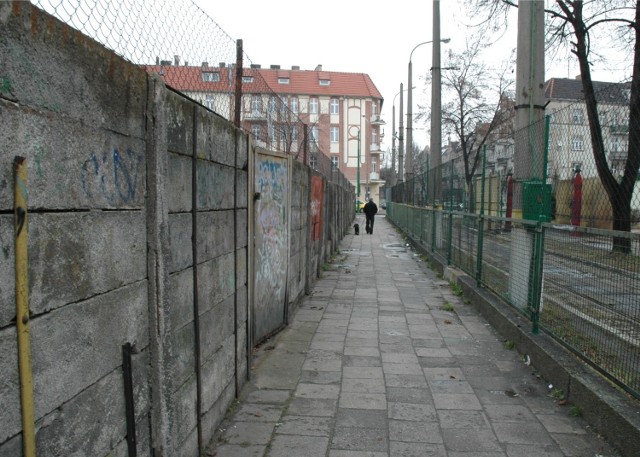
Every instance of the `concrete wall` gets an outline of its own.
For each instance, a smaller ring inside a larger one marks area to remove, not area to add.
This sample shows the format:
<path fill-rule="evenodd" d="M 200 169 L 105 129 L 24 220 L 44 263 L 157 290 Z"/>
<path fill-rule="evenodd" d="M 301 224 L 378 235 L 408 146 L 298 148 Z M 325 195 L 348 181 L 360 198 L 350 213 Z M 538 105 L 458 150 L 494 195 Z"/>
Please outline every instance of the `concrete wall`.
<path fill-rule="evenodd" d="M 13 157 L 25 156 L 28 168 L 28 258 L 31 347 L 37 454 L 41 456 L 127 456 L 127 414 L 123 376 L 123 345 L 132 344 L 133 410 L 139 456 L 195 457 L 204 448 L 249 372 L 249 321 L 251 302 L 251 219 L 249 165 L 253 152 L 247 136 L 214 113 L 165 87 L 162 82 L 26 2 L 0 2 L 0 256 L 0 456 L 21 456 L 22 434 L 15 311 L 15 257 L 13 223 Z M 287 304 L 290 314 L 313 282 L 322 263 L 334 252 L 353 217 L 353 195 L 347 190 L 325 181 L 322 237 L 311 244 L 308 212 L 310 169 L 297 163 L 293 172 L 292 225 Z"/>

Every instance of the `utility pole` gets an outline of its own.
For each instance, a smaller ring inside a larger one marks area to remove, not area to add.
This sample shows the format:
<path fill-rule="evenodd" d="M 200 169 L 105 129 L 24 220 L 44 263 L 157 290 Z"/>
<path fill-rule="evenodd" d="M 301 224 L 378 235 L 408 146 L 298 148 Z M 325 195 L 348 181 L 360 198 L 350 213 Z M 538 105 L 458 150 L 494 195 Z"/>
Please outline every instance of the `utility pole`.
<path fill-rule="evenodd" d="M 441 39 L 440 36 L 440 0 L 433 0 L 433 20 L 432 53 L 432 80 L 430 140 L 431 167 L 436 168 L 441 164 L 441 155 L 442 151 L 441 142 L 441 79 L 440 46 Z"/>
<path fill-rule="evenodd" d="M 395 102 L 392 107 L 392 158 L 391 160 L 392 162 L 390 178 L 390 187 L 395 186 L 396 182 L 396 144 L 395 115 Z"/>
<path fill-rule="evenodd" d="M 404 182 L 403 163 L 404 137 L 403 128 L 404 130 L 403 117 L 403 100 L 402 95 L 403 89 L 403 85 L 401 82 L 400 87 L 400 92 L 399 125 L 399 137 L 398 160 L 398 177 L 397 182 Z"/>
<path fill-rule="evenodd" d="M 522 182 L 534 178 L 542 179 L 545 131 L 544 114 L 544 79 L 545 75 L 544 60 L 544 0 L 532 0 L 519 3 L 518 14 L 517 56 L 516 75 L 516 100 L 514 170 L 513 217 L 517 219 L 522 218 L 523 199 Z M 534 232 L 522 227 L 514 226 L 511 232 L 511 245 L 509 290 L 512 302 L 521 309 L 534 305 L 530 291 L 535 284 L 532 267 Z"/>

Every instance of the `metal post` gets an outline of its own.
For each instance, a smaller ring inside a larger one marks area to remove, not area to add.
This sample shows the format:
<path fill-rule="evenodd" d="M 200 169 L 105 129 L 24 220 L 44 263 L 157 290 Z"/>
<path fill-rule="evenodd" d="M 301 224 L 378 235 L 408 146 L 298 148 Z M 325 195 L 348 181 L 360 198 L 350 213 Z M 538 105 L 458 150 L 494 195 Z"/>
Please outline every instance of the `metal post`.
<path fill-rule="evenodd" d="M 480 287 L 482 283 L 482 263 L 483 251 L 484 219 L 485 186 L 486 168 L 486 144 L 483 147 L 483 154 L 481 192 L 480 212 L 478 220 L 478 231 L 477 252 L 476 275 L 476 284 Z"/>
<path fill-rule="evenodd" d="M 403 130 L 404 126 L 403 119 L 403 101 L 402 97 L 403 85 L 401 82 L 400 87 L 401 98 L 400 96 L 399 129 L 398 131 L 399 135 L 398 160 L 398 182 L 403 182 L 404 180 L 403 160 L 404 142 L 404 135 Z M 403 203 L 405 203 L 403 198 Z"/>
<path fill-rule="evenodd" d="M 31 363 L 30 338 L 30 314 L 28 292 L 28 250 L 27 241 L 28 229 L 27 206 L 28 193 L 27 188 L 27 165 L 25 157 L 15 156 L 14 161 L 14 208 L 15 230 L 15 283 L 16 317 L 19 374 L 21 402 L 22 436 L 23 457 L 36 457 L 33 385 Z"/>
<path fill-rule="evenodd" d="M 360 180 L 360 173 L 361 151 L 361 145 L 360 132 L 360 128 L 358 128 L 357 139 L 357 185 L 358 207 L 359 210 L 360 197 L 361 195 Z"/>
<path fill-rule="evenodd" d="M 447 265 L 451 265 L 452 251 L 453 215 L 454 195 L 453 189 L 454 173 L 454 160 L 451 160 L 450 163 L 450 203 L 448 212 L 449 214 L 448 240 L 447 261 Z"/>
<path fill-rule="evenodd" d="M 436 167 L 441 164 L 441 89 L 440 54 L 440 0 L 433 0 L 433 16 L 432 57 L 432 83 L 431 106 L 431 120 L 430 151 L 433 166 Z"/>
<path fill-rule="evenodd" d="M 407 124 L 406 128 L 407 132 L 406 137 L 406 153 L 405 151 L 406 167 L 407 170 L 405 174 L 407 182 L 411 181 L 413 174 L 413 150 L 412 127 L 412 66 L 411 55 L 408 65 L 408 78 L 407 101 Z"/>

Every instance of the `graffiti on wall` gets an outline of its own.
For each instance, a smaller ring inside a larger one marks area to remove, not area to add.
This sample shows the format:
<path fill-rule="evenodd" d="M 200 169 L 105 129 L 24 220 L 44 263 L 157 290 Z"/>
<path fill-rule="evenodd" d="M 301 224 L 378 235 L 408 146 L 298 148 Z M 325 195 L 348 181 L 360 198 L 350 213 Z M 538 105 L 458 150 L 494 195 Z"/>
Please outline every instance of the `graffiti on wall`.
<path fill-rule="evenodd" d="M 112 151 L 99 154 L 94 153 L 82 164 L 82 187 L 87 197 L 91 199 L 98 197 L 105 198 L 109 204 L 130 203 L 140 196 L 139 192 L 143 189 L 143 184 L 140 179 L 144 165 L 144 156 L 129 149 L 121 153 L 115 146 Z"/>
<path fill-rule="evenodd" d="M 279 327 L 283 323 L 287 277 L 288 251 L 288 201 L 289 187 L 288 183 L 289 167 L 287 159 L 268 156 L 257 155 L 256 160 L 255 190 L 260 196 L 255 205 L 256 222 L 255 226 L 256 298 L 255 302 L 256 316 L 255 340 L 257 341 Z"/>
<path fill-rule="evenodd" d="M 322 213 L 323 191 L 323 179 L 319 176 L 312 176 L 311 189 L 311 205 L 310 209 L 311 215 L 311 240 L 316 241 L 321 239 L 322 227 Z"/>

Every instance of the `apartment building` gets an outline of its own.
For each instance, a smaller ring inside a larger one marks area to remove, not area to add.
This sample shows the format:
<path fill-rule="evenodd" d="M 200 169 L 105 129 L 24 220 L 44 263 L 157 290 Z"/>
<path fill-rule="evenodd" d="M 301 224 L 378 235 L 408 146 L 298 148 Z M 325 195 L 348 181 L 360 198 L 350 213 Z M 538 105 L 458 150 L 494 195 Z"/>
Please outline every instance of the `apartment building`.
<path fill-rule="evenodd" d="M 240 118 L 243 129 L 251 134 L 256 145 L 269 149 L 289 153 L 300 159 L 305 155 L 311 167 L 318 168 L 322 161 L 341 171 L 360 193 L 360 201 L 372 197 L 377 202 L 381 201 L 379 191 L 384 182 L 380 177 L 380 168 L 383 158 L 381 147 L 384 122 L 380 117 L 383 98 L 368 74 L 324 71 L 320 65 L 313 70 L 303 70 L 296 65 L 287 70 L 275 64 L 263 69 L 259 64 L 242 69 L 241 84 Z M 205 62 L 199 66 L 175 65 L 180 62 L 162 61 L 159 65 L 148 67 L 148 71 L 160 74 L 169 86 L 185 94 L 224 117 L 233 121 L 235 110 L 236 68 L 222 63 L 214 67 Z M 307 147 L 303 146 L 306 133 Z"/>

